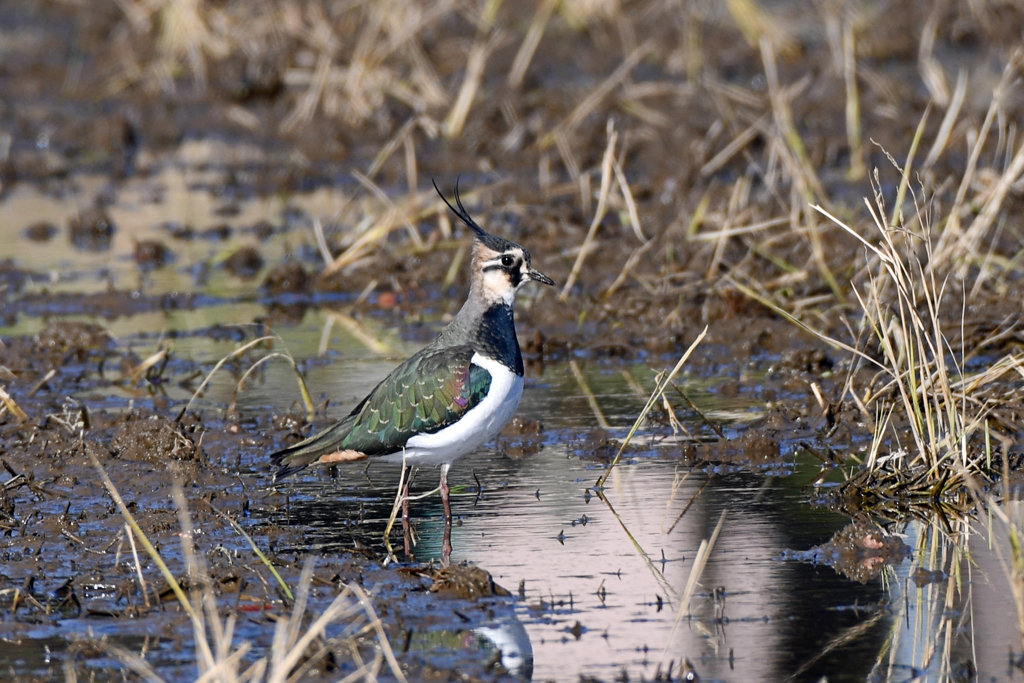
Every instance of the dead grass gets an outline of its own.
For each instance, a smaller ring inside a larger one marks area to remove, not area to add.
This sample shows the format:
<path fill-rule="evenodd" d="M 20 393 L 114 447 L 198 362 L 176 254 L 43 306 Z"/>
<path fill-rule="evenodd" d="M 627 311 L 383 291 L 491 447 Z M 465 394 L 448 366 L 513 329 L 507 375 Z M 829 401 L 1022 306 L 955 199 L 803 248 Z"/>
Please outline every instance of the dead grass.
<path fill-rule="evenodd" d="M 354 583 L 344 586 L 328 607 L 307 625 L 305 619 L 316 560 L 308 560 L 302 571 L 289 615 L 278 617 L 271 646 L 266 655 L 253 660 L 251 642 L 235 642 L 236 615 L 220 606 L 203 558 L 194 545 L 194 529 L 181 485 L 174 485 L 173 497 L 178 513 L 186 583 L 179 581 L 137 522 L 91 448 L 87 446 L 89 457 L 130 529 L 129 539 L 138 538 L 191 621 L 196 649 L 197 681 L 213 681 L 223 683 L 282 683 L 299 678 L 311 668 L 319 665 L 325 655 L 347 653 L 357 669 L 344 680 L 355 681 L 375 681 L 386 662 L 392 676 L 404 683 L 406 679 L 391 649 L 387 636 L 366 592 Z M 104 642 L 100 645 L 139 676 L 150 681 L 164 681 L 143 656 L 114 643 Z M 360 638 L 370 633 L 376 637 L 375 657 L 365 662 L 360 655 Z M 135 560 L 142 590 L 146 590 L 137 554 Z M 328 627 L 341 630 L 341 635 L 327 637 Z M 252 545 L 266 564 L 270 562 Z M 289 597 L 292 591 L 283 586 Z"/>
<path fill-rule="evenodd" d="M 117 0 L 125 18 L 116 42 L 123 68 L 110 82 L 178 92 L 187 82 L 202 88 L 225 64 L 250 70 L 268 63 L 284 87 L 272 116 L 248 103 L 232 104 L 233 119 L 290 136 L 316 130 L 315 140 L 338 135 L 379 142 L 375 154 L 351 174 L 363 188 L 346 196 L 344 206 L 330 221 L 333 234 L 318 233 L 318 249 L 330 260 L 325 275 L 371 265 L 381 249 L 419 255 L 451 237 L 444 215 L 432 240 L 421 233 L 440 207 L 425 184 L 424 164 L 445 174 L 476 170 L 513 177 L 515 184 L 490 184 L 468 198 L 489 206 L 502 192 L 535 204 L 563 203 L 561 189 L 572 185 L 579 200 L 558 212 L 545 208 L 535 218 L 572 262 L 560 299 L 574 305 L 593 297 L 611 311 L 637 296 L 718 295 L 736 280 L 753 284 L 786 311 L 819 311 L 851 303 L 849 279 L 865 265 L 841 230 L 809 208 L 816 202 L 849 224 L 858 207 L 836 203 L 832 195 L 849 196 L 881 156 L 873 140 L 895 150 L 928 150 L 916 173 L 908 163 L 892 211 L 900 212 L 910 183 L 921 184 L 945 205 L 946 215 L 932 219 L 935 261 L 956 262 L 960 278 L 981 263 L 989 289 L 996 288 L 1004 269 L 1019 270 L 1020 261 L 992 246 L 993 231 L 1024 167 L 1010 106 L 1023 57 L 1007 50 L 1005 68 L 980 126 L 970 93 L 977 82 L 963 69 L 953 81 L 937 54 L 948 37 L 951 10 L 918 3 L 905 9 L 916 27 L 912 63 L 930 98 L 899 110 L 901 87 L 878 54 L 880 20 L 879 9 L 830 3 L 815 7 L 820 24 L 803 23 L 800 8 L 767 8 L 755 0 L 732 0 L 714 12 L 698 3 L 540 2 L 527 8 L 494 0 L 475 2 L 393 0 L 385 3 L 345 3 L 328 0 L 252 3 L 200 0 Z M 594 259 L 617 226 L 634 232 L 640 244 L 613 255 L 615 274 L 592 276 Z M 749 46 L 739 63 L 746 77 L 724 79 L 719 44 L 742 45 Z M 668 176 L 636 163 L 654 148 L 681 161 Z M 698 263 L 706 263 L 704 285 L 684 289 L 677 281 Z M 562 79 L 550 75 L 567 53 L 580 56 Z M 981 12 L 970 26 L 983 34 L 994 26 Z M 582 74 L 588 86 L 561 91 L 548 83 L 575 83 Z M 386 182 L 403 175 L 408 190 L 402 197 Z M 818 57 L 832 62 L 831 69 L 809 69 Z M 669 132 L 680 127 L 689 131 L 680 143 Z M 753 225 L 771 226 L 749 237 L 744 230 Z M 921 116 L 925 103 L 942 116 Z M 585 234 L 564 228 L 586 222 Z M 818 300 L 822 282 L 832 298 Z M 603 67 L 587 73 L 588 60 Z"/>

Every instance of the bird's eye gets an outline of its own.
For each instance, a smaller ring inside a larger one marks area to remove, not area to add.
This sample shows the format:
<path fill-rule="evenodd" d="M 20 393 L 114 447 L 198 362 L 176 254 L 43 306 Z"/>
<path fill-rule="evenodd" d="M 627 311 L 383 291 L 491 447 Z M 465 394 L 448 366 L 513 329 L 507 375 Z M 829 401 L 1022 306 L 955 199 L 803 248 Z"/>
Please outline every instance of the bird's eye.
<path fill-rule="evenodd" d="M 505 267 L 512 267 L 514 264 L 514 258 L 509 255 L 504 255 L 501 260 L 502 265 Z"/>

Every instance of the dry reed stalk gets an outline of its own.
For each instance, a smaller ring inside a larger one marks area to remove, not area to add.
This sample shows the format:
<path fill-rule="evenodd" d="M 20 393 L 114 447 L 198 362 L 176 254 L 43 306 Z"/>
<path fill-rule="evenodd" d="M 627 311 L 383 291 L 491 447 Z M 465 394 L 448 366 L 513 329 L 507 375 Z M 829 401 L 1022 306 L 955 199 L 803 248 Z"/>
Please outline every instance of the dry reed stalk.
<path fill-rule="evenodd" d="M 778 22 L 764 11 L 755 0 L 727 0 L 727 7 L 730 14 L 751 47 L 756 47 L 760 40 L 767 38 L 780 47 L 781 51 L 785 54 L 791 53 L 795 46 L 794 41 Z"/>
<path fill-rule="evenodd" d="M 473 102 L 480 87 L 488 57 L 500 44 L 504 39 L 504 31 L 494 28 L 494 20 L 503 0 L 484 0 L 484 6 L 477 29 L 477 35 L 468 55 L 463 81 L 452 107 L 442 126 L 442 131 L 445 137 L 450 139 L 458 137 L 461 133 Z"/>
<path fill-rule="evenodd" d="M 687 226 L 685 234 L 687 239 L 693 238 L 697 233 L 701 226 L 704 222 L 707 215 L 707 210 L 710 205 L 711 197 L 711 190 L 709 189 L 704 194 L 698 204 Z"/>
<path fill-rule="evenodd" d="M 398 132 L 387 141 L 381 148 L 366 172 L 365 177 L 372 180 L 387 161 L 399 147 L 405 145 L 420 117 L 414 116 L 408 119 L 400 128 Z"/>
<path fill-rule="evenodd" d="M 165 346 L 152 354 L 136 366 L 132 368 L 129 374 L 129 382 L 133 385 L 137 383 L 147 372 L 169 356 L 171 347 Z"/>
<path fill-rule="evenodd" d="M 374 353 L 380 355 L 386 355 L 390 354 L 394 351 L 390 345 L 377 338 L 367 327 L 351 316 L 339 311 L 328 311 L 328 317 L 332 322 L 340 325 L 353 337 Z"/>
<path fill-rule="evenodd" d="M 812 194 L 823 201 L 827 199 L 816 172 L 808 156 L 806 149 L 793 121 L 789 104 L 779 81 L 774 48 L 770 40 L 763 36 L 760 40 L 760 46 L 776 129 L 799 163 L 799 173 L 795 174 L 794 180 L 800 182 L 804 189 L 804 193 L 810 199 Z"/>
<path fill-rule="evenodd" d="M 140 589 L 143 594 L 144 599 L 144 603 L 147 609 L 150 607 L 150 603 L 147 585 L 142 572 L 142 567 L 139 558 L 133 533 L 130 525 L 126 523 L 124 527 L 126 534 L 128 537 L 134 561 Z"/>
<path fill-rule="evenodd" d="M 981 423 L 982 414 L 967 416 L 967 398 L 965 394 L 956 395 L 946 360 L 946 351 L 952 352 L 943 333 L 939 313 L 942 290 L 935 278 L 934 271 L 928 272 L 914 254 L 913 240 L 918 239 L 923 243 L 930 262 L 934 258 L 928 233 L 915 238 L 905 231 L 885 226 L 881 203 L 877 211 L 868 203 L 868 208 L 882 239 L 878 245 L 873 244 L 818 206 L 813 207 L 860 241 L 880 262 L 878 277 L 872 276 L 865 297 L 855 287 L 854 292 L 866 316 L 866 322 L 880 343 L 886 372 L 891 376 L 917 449 L 915 460 L 923 459 L 931 476 L 944 476 L 940 466 L 966 472 L 975 464 L 967 455 L 967 438 Z M 887 290 L 895 290 L 896 300 L 892 308 L 885 301 Z M 899 248 L 893 240 L 899 234 L 907 244 Z"/>
<path fill-rule="evenodd" d="M 481 84 L 483 77 L 488 57 L 504 41 L 504 32 L 500 30 L 495 30 L 488 39 L 478 38 L 472 47 L 468 57 L 464 79 L 451 110 L 442 125 L 442 132 L 446 138 L 453 139 L 461 135 L 465 122 Z"/>
<path fill-rule="evenodd" d="M 419 86 L 419 92 L 422 99 L 423 109 L 445 106 L 450 100 L 449 95 L 445 90 L 437 73 L 424 51 L 417 37 L 418 33 L 409 37 L 405 44 L 406 53 L 413 65 L 413 78 Z"/>
<path fill-rule="evenodd" d="M 6 391 L 1 384 L 0 387 L 0 401 L 2 401 L 4 407 L 8 410 L 21 422 L 26 422 L 29 418 L 27 414 Z"/>
<path fill-rule="evenodd" d="M 894 203 L 889 223 L 890 227 L 906 226 L 902 209 L 911 180 L 913 169 L 913 163 L 927 124 L 932 104 L 929 102 L 920 120 L 913 139 L 904 165 L 901 172 L 901 180 Z M 892 157 L 886 153 L 891 163 L 898 168 L 898 165 Z M 884 215 L 880 201 L 876 199 L 880 213 Z"/>
<path fill-rule="evenodd" d="M 947 220 L 946 225 L 935 247 L 935 253 L 939 263 L 945 263 L 950 256 L 950 250 L 955 248 L 951 243 L 961 237 L 960 225 L 961 211 L 969 189 L 973 183 L 978 161 L 992 124 L 1002 107 L 1004 99 L 1017 84 L 1018 80 L 1017 74 L 1018 68 L 1024 61 L 1024 49 L 1017 48 L 1005 66 L 1001 78 L 994 90 L 990 105 L 978 135 L 978 139 L 972 147 L 968 162 Z"/>
<path fill-rule="evenodd" d="M 707 325 L 684 353 L 670 372 L 665 376 L 658 379 L 656 387 L 638 416 L 633 425 L 606 471 L 596 482 L 595 488 L 599 490 L 603 487 L 609 475 L 613 471 L 623 452 L 646 418 L 651 409 L 659 400 L 668 386 L 681 369 L 692 353 L 706 336 L 708 329 Z"/>
<path fill-rule="evenodd" d="M 589 214 L 592 202 L 590 187 L 590 173 L 581 173 L 579 163 L 573 151 L 567 134 L 560 130 L 555 133 L 555 145 L 561 159 L 572 180 L 576 185 L 576 189 L 579 194 L 583 215 Z"/>
<path fill-rule="evenodd" d="M 390 541 L 391 531 L 396 520 L 403 501 L 402 493 L 405 489 L 406 483 L 406 477 L 411 475 L 405 461 L 405 452 L 403 449 L 403 459 L 400 478 L 392 508 L 384 533 L 383 537 L 388 556 L 388 560 L 396 561 Z"/>
<path fill-rule="evenodd" d="M 950 103 L 950 95 L 945 73 L 940 62 L 934 57 L 933 50 L 942 11 L 941 7 L 937 6 L 928 17 L 922 30 L 918 55 L 918 66 L 921 77 L 930 94 L 933 103 L 946 109 Z"/>
<path fill-rule="evenodd" d="M 326 266 L 330 266 L 334 258 L 331 253 L 326 240 L 322 223 L 318 217 L 314 217 L 312 226 L 318 249 Z"/>
<path fill-rule="evenodd" d="M 1024 143 L 1022 143 L 1015 154 L 1012 161 L 1000 177 L 980 212 L 958 241 L 949 257 L 954 259 L 963 258 L 978 259 L 980 245 L 1000 211 L 1003 203 L 1011 188 L 1024 173 Z M 961 269 L 966 272 L 967 263 Z"/>
<path fill-rule="evenodd" d="M 740 106 L 755 110 L 763 108 L 766 101 L 762 95 L 743 86 L 723 81 L 710 74 L 702 75 L 701 82 L 711 93 L 722 96 L 727 100 Z M 809 78 L 809 74 L 804 78 Z"/>
<path fill-rule="evenodd" d="M 113 642 L 108 641 L 103 643 L 103 647 L 129 668 L 137 675 L 149 683 L 166 683 L 165 679 L 159 675 L 145 659 L 131 651 Z"/>
<path fill-rule="evenodd" d="M 511 89 L 520 87 L 553 12 L 561 0 L 544 0 L 535 12 L 525 37 L 512 63 L 506 82 Z"/>
<path fill-rule="evenodd" d="M 308 392 L 298 370 L 297 365 L 292 357 L 288 353 L 280 352 L 275 352 L 266 355 L 255 361 L 243 374 L 236 384 L 229 402 L 226 413 L 229 417 L 235 415 L 238 394 L 245 385 L 246 381 L 265 363 L 276 358 L 280 358 L 289 362 L 293 370 L 300 379 L 300 390 L 308 397 Z M 310 422 L 315 418 L 315 411 L 309 411 L 307 416 Z M 311 400 L 306 405 L 307 409 L 312 405 Z"/>
<path fill-rule="evenodd" d="M 563 164 L 574 182 L 578 182 L 582 174 L 579 163 L 573 151 L 567 135 L 562 131 L 557 131 L 555 135 L 555 145 Z M 586 201 L 582 196 L 580 201 Z"/>
<path fill-rule="evenodd" d="M 826 195 L 793 120 L 788 99 L 780 86 L 774 48 L 770 40 L 763 35 L 759 43 L 772 107 L 775 129 L 778 139 L 774 143 L 792 178 L 791 201 L 791 220 L 794 231 L 799 227 L 803 207 L 813 202 L 816 196 L 827 202 Z M 838 299 L 842 296 L 842 291 L 829 267 L 816 220 L 809 213 L 804 216 L 810 230 L 810 242 L 814 259 L 819 272 Z"/>
<path fill-rule="evenodd" d="M 624 82 L 631 72 L 648 54 L 654 50 L 656 44 L 652 39 L 645 42 L 626 57 L 622 63 L 600 84 L 586 96 L 568 116 L 539 141 L 539 145 L 542 150 L 549 148 L 555 141 L 557 133 L 562 132 L 568 136 L 572 134 L 581 122 L 587 118 L 614 89 Z"/>
<path fill-rule="evenodd" d="M 626 261 L 622 269 L 617 277 L 601 297 L 601 301 L 606 301 L 617 292 L 619 288 L 623 285 L 646 252 L 654 245 L 655 240 L 651 239 L 633 251 Z"/>
<path fill-rule="evenodd" d="M 348 123 L 360 125 L 382 108 L 386 96 L 394 97 L 419 113 L 444 104 L 449 100 L 417 40 L 421 30 L 451 10 L 451 1 L 442 0 L 425 6 L 418 3 L 356 3 L 342 19 L 340 27 L 356 36 L 353 52 L 344 65 L 335 62 L 347 42 L 333 32 L 339 22 L 327 17 L 317 4 L 306 4 L 304 13 L 289 5 L 281 7 L 279 21 L 268 28 L 267 33 L 281 31 L 305 44 L 319 56 L 315 69 L 292 68 L 284 74 L 284 85 L 306 88 L 282 123 L 281 132 L 287 132 L 311 120 L 319 106 L 327 117 L 341 116 Z M 391 55 L 402 49 L 407 62 L 398 65 Z M 411 67 L 411 75 L 404 79 L 405 67 Z"/>
<path fill-rule="evenodd" d="M 356 180 L 374 195 L 386 207 L 402 217 L 403 224 L 414 246 L 417 251 L 423 250 L 424 244 L 416 228 L 409 219 L 409 210 L 403 211 L 396 206 L 382 189 L 368 177 L 357 170 L 352 173 Z M 418 197 L 414 194 L 409 199 L 414 200 Z"/>
<path fill-rule="evenodd" d="M 715 432 L 719 439 L 724 440 L 728 440 L 720 427 L 714 422 L 707 417 L 707 416 L 690 398 L 675 382 L 668 382 L 672 387 L 692 410 L 697 413 L 701 420 Z"/>
<path fill-rule="evenodd" d="M 728 228 L 724 227 L 720 230 L 693 234 L 688 237 L 695 241 L 705 241 L 710 242 L 722 239 L 751 234 L 790 223 L 790 217 L 781 217 L 760 222 L 741 227 L 733 228 Z"/>
<path fill-rule="evenodd" d="M 635 234 L 642 244 L 649 242 L 643 232 L 640 222 L 638 210 L 631 190 L 625 175 L 618 159 L 613 158 L 613 166 L 617 181 L 627 208 L 630 219 L 631 226 Z"/>
<path fill-rule="evenodd" d="M 332 261 L 332 263 L 321 273 L 325 277 L 330 276 L 362 258 L 371 251 L 394 230 L 405 225 L 409 221 L 398 216 L 398 211 L 393 207 L 374 221 L 370 215 L 354 230 L 358 235 L 354 241 Z M 410 198 L 409 205 L 419 202 L 423 197 Z M 365 224 L 365 229 L 360 229 Z"/>
<path fill-rule="evenodd" d="M 723 277 L 723 281 L 736 288 L 739 292 L 756 301 L 801 329 L 832 347 L 846 351 L 875 366 L 882 371 L 886 369 L 884 365 L 872 356 L 857 348 L 832 337 L 811 326 L 774 302 L 766 292 L 756 290 L 752 287 L 762 288 L 761 283 L 753 282 L 749 286 L 740 282 L 734 278 L 732 274 L 728 274 Z"/>
<path fill-rule="evenodd" d="M 51 368 L 48 372 L 31 387 L 28 392 L 28 396 L 34 396 L 47 385 L 47 383 L 57 375 L 57 371 L 55 368 Z M 6 368 L 0 365 L 0 375 L 3 375 Z M 7 379 L 13 379 L 14 375 L 8 371 L 10 377 L 4 377 Z M 0 349 L 4 346 L 0 343 Z"/>
<path fill-rule="evenodd" d="M 956 88 L 933 144 L 922 166 L 922 171 L 926 172 L 934 165 L 945 148 L 965 98 L 968 84 L 968 77 L 966 69 L 961 69 L 959 73 Z"/>
<path fill-rule="evenodd" d="M 403 147 L 407 186 L 410 197 L 414 196 L 418 188 L 418 167 L 417 163 L 415 143 L 412 135 L 407 135 L 403 141 Z"/>
<path fill-rule="evenodd" d="M 200 91 L 205 90 L 207 75 L 205 59 L 207 55 L 215 59 L 221 59 L 231 51 L 227 41 L 212 29 L 214 22 L 208 21 L 208 15 L 217 13 L 204 0 L 164 0 L 155 4 L 158 8 L 160 33 L 157 39 L 157 49 L 161 56 L 157 66 L 163 88 L 168 92 L 174 92 L 173 77 L 178 64 L 183 59 L 187 60 L 197 87 Z"/>
<path fill-rule="evenodd" d="M 469 250 L 464 244 L 458 248 L 447 271 L 444 279 L 442 283 L 442 290 L 446 290 L 454 284 L 462 270 L 462 264 Z"/>
<path fill-rule="evenodd" d="M 326 53 L 321 53 L 318 57 L 317 64 L 312 77 L 311 85 L 302 96 L 294 108 L 281 122 L 279 130 L 283 133 L 288 133 L 298 125 L 307 123 L 312 120 L 318 105 L 323 97 L 331 71 L 332 63 L 332 57 Z"/>
<path fill-rule="evenodd" d="M 706 177 L 715 173 L 758 136 L 767 131 L 767 121 L 770 114 L 764 114 L 759 119 L 742 131 L 725 147 L 701 167 L 699 175 Z"/>
<path fill-rule="evenodd" d="M 850 167 L 846 176 L 848 181 L 857 181 L 864 177 L 867 171 L 864 161 L 864 154 L 862 136 L 860 101 L 857 82 L 857 68 L 854 32 L 851 21 L 847 20 L 843 22 L 842 50 L 843 60 L 843 72 L 846 89 L 846 123 L 848 142 L 850 149 Z"/>
<path fill-rule="evenodd" d="M 180 585 L 160 555 L 144 533 L 138 523 L 133 516 L 89 444 L 85 442 L 86 452 L 91 462 L 99 473 L 106 489 L 127 523 L 139 539 L 179 601 L 194 623 L 200 618 L 195 611 Z"/>
<path fill-rule="evenodd" d="M 559 298 L 563 302 L 567 300 L 568 296 L 578 277 L 584 261 L 593 243 L 597 229 L 607 212 L 608 201 L 610 193 L 613 174 L 614 153 L 618 137 L 613 120 L 609 119 L 607 129 L 608 142 L 603 157 L 601 170 L 601 187 L 597 207 L 587 234 L 582 245 Z"/>
<path fill-rule="evenodd" d="M 181 531 L 179 536 L 193 603 L 201 605 L 201 610 L 197 609 L 198 619 L 193 621 L 194 639 L 197 652 L 197 667 L 201 675 L 199 680 L 222 680 L 226 683 L 235 679 L 237 674 L 232 662 L 224 660 L 230 655 L 235 616 L 230 615 L 223 624 L 220 620 L 208 572 L 202 554 L 196 552 L 193 540 L 194 528 L 180 482 L 175 480 L 172 489 L 172 497 L 174 501 Z M 222 671 L 228 675 L 222 679 L 220 675 Z"/>
<path fill-rule="evenodd" d="M 705 275 L 706 280 L 711 281 L 716 277 L 728 243 L 730 228 L 740 209 L 741 197 L 749 191 L 750 182 L 747 176 L 742 176 L 734 183 L 727 206 L 726 215 L 721 228 L 717 233 L 718 237 L 711 260 Z"/>

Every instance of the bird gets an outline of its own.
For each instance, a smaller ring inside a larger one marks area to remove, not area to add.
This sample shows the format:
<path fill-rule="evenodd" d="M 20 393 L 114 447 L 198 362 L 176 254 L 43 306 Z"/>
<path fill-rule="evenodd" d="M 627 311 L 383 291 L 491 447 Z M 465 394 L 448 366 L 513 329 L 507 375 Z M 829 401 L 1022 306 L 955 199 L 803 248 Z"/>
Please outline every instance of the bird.
<path fill-rule="evenodd" d="M 515 329 L 513 306 L 518 290 L 531 281 L 553 286 L 556 282 L 533 267 L 529 251 L 523 246 L 486 232 L 463 206 L 456 181 L 454 207 L 434 182 L 434 187 L 446 205 L 473 233 L 469 295 L 458 313 L 430 344 L 396 367 L 348 415 L 321 432 L 270 455 L 276 468 L 275 482 L 316 463 L 335 463 L 367 460 L 403 464 L 401 494 L 404 525 L 408 528 L 408 469 L 413 466 L 440 465 L 440 488 L 446 530 L 451 528 L 452 517 L 447 476 L 452 463 L 492 440 L 512 417 L 520 403 L 524 382 L 524 364 Z"/>

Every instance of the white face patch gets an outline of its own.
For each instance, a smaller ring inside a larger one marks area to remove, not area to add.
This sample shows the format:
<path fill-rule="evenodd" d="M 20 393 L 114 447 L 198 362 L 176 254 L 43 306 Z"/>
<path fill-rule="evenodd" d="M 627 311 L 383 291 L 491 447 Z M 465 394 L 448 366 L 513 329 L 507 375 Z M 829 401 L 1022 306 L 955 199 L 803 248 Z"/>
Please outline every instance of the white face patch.
<path fill-rule="evenodd" d="M 516 289 L 512 287 L 508 273 L 499 269 L 485 272 L 483 274 L 482 282 L 486 300 L 490 302 L 500 300 L 509 305 L 513 305 Z"/>
<path fill-rule="evenodd" d="M 486 301 L 490 302 L 501 301 L 509 305 L 513 303 L 516 292 L 525 282 L 529 281 L 529 266 L 526 261 L 526 254 L 520 247 L 507 249 L 504 253 L 492 252 L 487 255 L 486 259 L 479 262 L 479 274 L 482 293 Z"/>

